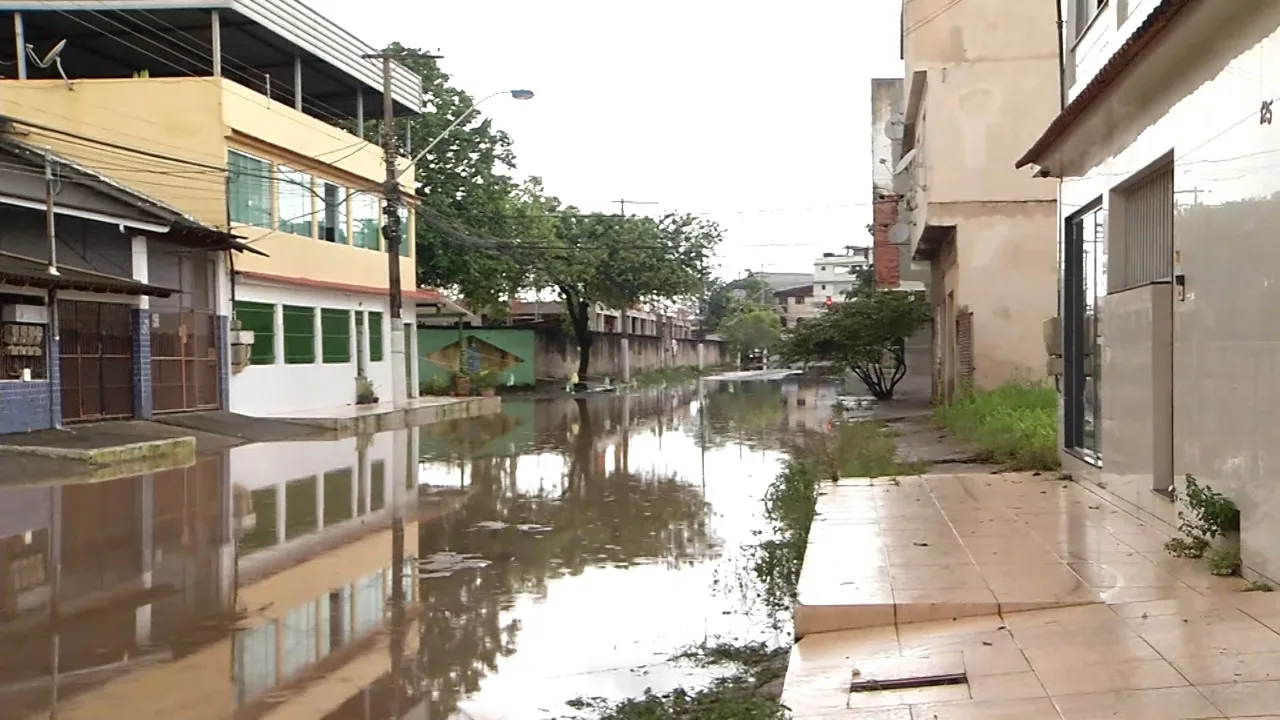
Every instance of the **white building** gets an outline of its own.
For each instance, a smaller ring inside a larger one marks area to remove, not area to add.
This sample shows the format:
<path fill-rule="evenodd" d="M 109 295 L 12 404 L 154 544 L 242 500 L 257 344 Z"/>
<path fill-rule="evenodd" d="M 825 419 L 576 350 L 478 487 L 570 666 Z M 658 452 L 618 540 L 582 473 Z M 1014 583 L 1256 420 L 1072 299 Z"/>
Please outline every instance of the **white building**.
<path fill-rule="evenodd" d="M 871 266 L 871 256 L 872 248 L 867 246 L 850 246 L 845 248 L 843 254 L 827 253 L 814 261 L 813 302 L 824 304 L 829 300 L 833 303 L 842 301 L 846 293 L 855 289 L 860 281 L 858 274 Z"/>

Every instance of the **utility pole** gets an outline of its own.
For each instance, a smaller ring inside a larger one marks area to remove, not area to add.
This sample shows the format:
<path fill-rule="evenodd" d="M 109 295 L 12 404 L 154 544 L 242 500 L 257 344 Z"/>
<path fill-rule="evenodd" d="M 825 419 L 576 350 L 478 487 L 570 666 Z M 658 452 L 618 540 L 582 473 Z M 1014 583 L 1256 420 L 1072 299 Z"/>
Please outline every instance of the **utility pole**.
<path fill-rule="evenodd" d="M 383 148 L 386 178 L 384 186 L 384 222 L 382 229 L 388 260 L 389 305 L 391 351 L 390 356 L 391 366 L 393 406 L 398 409 L 406 407 L 408 396 L 408 381 L 406 363 L 406 342 L 402 314 L 403 297 L 401 286 L 400 257 L 401 232 L 399 211 L 401 200 L 397 165 L 397 147 L 392 89 L 392 55 L 387 52 L 363 56 L 367 59 L 378 59 L 382 61 L 383 101 L 383 114 L 381 143 Z"/>
<path fill-rule="evenodd" d="M 624 383 L 630 382 L 629 331 L 629 321 L 628 308 L 624 307 L 620 311 L 619 321 L 621 326 L 621 348 L 622 364 L 620 381 Z M 623 199 L 615 201 L 619 206 L 619 214 L 625 221 L 626 215 L 626 207 L 628 203 L 635 205 L 658 205 L 656 201 L 638 201 Z"/>

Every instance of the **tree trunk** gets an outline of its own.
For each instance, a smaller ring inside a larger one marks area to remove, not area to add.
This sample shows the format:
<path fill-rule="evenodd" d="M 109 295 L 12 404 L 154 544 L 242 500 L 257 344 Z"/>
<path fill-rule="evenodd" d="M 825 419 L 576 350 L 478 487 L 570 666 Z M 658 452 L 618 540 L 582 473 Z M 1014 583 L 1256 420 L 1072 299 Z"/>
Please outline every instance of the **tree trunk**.
<path fill-rule="evenodd" d="M 578 300 L 572 295 L 565 292 L 566 304 L 579 352 L 578 369 L 578 388 L 585 388 L 585 381 L 589 368 L 591 348 L 593 344 L 594 336 L 590 326 L 589 304 L 583 300 Z"/>

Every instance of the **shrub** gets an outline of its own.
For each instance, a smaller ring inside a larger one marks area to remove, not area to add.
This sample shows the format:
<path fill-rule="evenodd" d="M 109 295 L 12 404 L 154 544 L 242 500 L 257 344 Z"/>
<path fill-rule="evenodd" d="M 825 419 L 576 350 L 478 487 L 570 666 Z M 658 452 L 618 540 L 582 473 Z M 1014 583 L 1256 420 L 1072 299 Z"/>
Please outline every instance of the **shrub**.
<path fill-rule="evenodd" d="M 973 446 L 983 459 L 1000 464 L 1011 470 L 1051 470 L 1059 467 L 1057 422 L 1058 410 L 1058 395 L 1055 389 L 1044 384 L 1027 382 L 1009 382 L 989 391 L 975 391 L 962 396 L 948 406 L 939 408 L 936 413 L 936 419 L 958 439 Z"/>

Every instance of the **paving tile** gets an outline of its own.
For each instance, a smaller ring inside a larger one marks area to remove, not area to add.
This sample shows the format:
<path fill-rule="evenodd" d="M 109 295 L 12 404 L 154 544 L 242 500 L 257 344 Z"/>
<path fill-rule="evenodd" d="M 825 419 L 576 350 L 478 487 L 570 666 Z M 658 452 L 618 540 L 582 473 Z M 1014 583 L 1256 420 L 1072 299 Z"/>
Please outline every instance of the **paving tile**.
<path fill-rule="evenodd" d="M 896 566 L 888 569 L 890 583 L 894 590 L 923 590 L 987 588 L 985 579 L 975 566 L 968 564 L 962 564 L 955 566 L 945 567 L 929 566 Z"/>
<path fill-rule="evenodd" d="M 912 720 L 1060 720 L 1060 716 L 1052 701 L 1046 698 L 1041 699 L 943 703 L 911 706 Z"/>
<path fill-rule="evenodd" d="M 984 701 L 1016 700 L 1043 698 L 1049 696 L 1035 672 L 1029 672 L 995 675 L 982 675 L 969 678 L 970 695 L 973 700 Z"/>
<path fill-rule="evenodd" d="M 1065 655 L 1055 658 L 1043 660 L 1034 669 L 1048 694 L 1055 696 L 1180 687 L 1191 684 L 1173 665 L 1163 659 L 1117 662 L 1082 663 L 1075 657 Z"/>
<path fill-rule="evenodd" d="M 1218 709 L 1229 717 L 1250 717 L 1262 715 L 1280 715 L 1280 680 L 1270 681 L 1208 685 L 1201 688 L 1204 694 Z"/>
<path fill-rule="evenodd" d="M 862 709 L 960 701 L 969 699 L 969 690 L 966 684 L 918 688 L 890 691 L 857 692 L 848 694 L 848 707 L 852 709 Z"/>
<path fill-rule="evenodd" d="M 1280 680 L 1280 652 L 1246 653 L 1229 652 L 1183 658 L 1172 660 L 1172 665 L 1191 683 L 1198 686 L 1265 681 Z"/>
<path fill-rule="evenodd" d="M 1140 720 L 1200 720 L 1221 718 L 1222 714 L 1208 699 L 1195 688 L 1183 687 L 1118 692 L 1057 696 L 1052 699 L 1064 720 L 1100 720 L 1105 719 Z"/>

